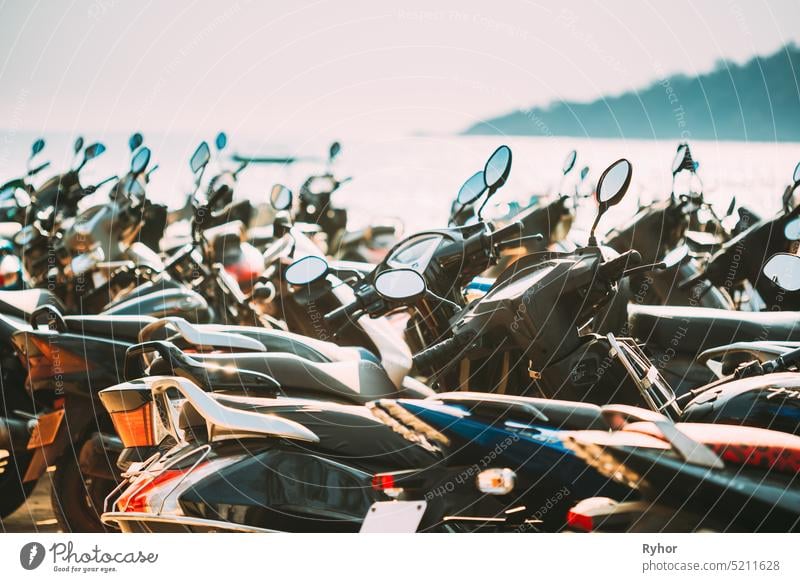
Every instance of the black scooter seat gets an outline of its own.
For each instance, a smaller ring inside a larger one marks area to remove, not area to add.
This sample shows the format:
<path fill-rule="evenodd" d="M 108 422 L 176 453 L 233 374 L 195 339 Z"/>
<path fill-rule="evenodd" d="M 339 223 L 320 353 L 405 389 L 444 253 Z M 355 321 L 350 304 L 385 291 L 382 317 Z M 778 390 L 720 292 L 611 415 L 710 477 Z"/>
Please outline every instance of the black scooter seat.
<path fill-rule="evenodd" d="M 695 355 L 704 350 L 738 341 L 764 340 L 785 341 L 793 341 L 800 340 L 800 315 L 796 312 L 745 312 L 696 307 L 632 305 L 628 306 L 631 335 L 641 341 L 678 352 Z"/>
<path fill-rule="evenodd" d="M 26 319 L 30 316 L 32 312 L 43 305 L 49 304 L 63 310 L 63 308 L 57 298 L 48 291 L 41 289 L 29 289 L 31 290 L 9 291 L 0 291 L 0 314 L 9 315 Z"/>
<path fill-rule="evenodd" d="M 64 320 L 70 332 L 86 335 L 105 337 L 112 340 L 137 343 L 139 334 L 142 328 L 155 321 L 155 318 L 147 316 L 123 316 L 90 315 L 86 316 L 66 316 Z"/>
<path fill-rule="evenodd" d="M 225 391 L 231 391 L 231 374 L 237 375 L 237 371 L 246 370 L 261 373 L 271 377 L 280 384 L 282 392 L 291 397 L 309 397 L 327 399 L 338 402 L 361 404 L 382 398 L 397 398 L 399 393 L 381 365 L 370 361 L 358 360 L 335 362 L 313 362 L 295 355 L 283 353 L 238 353 L 234 354 L 190 354 L 193 360 L 212 366 L 220 371 L 204 368 L 184 370 L 191 375 L 199 375 L 206 379 L 209 386 L 225 386 Z M 150 366 L 149 375 L 173 375 L 177 372 L 171 368 L 168 361 L 158 357 Z M 247 386 L 243 385 L 240 391 L 247 392 Z"/>

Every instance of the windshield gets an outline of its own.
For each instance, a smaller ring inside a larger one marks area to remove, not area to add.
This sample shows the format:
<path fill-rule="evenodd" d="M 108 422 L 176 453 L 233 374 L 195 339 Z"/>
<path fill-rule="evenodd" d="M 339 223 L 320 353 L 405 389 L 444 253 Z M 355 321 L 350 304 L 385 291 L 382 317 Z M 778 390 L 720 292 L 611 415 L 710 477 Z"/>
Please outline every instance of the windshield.
<path fill-rule="evenodd" d="M 482 303 L 491 302 L 495 302 L 517 298 L 523 295 L 550 272 L 555 267 L 551 266 L 542 269 L 538 269 L 524 276 L 520 277 L 489 292 L 481 301 Z"/>
<path fill-rule="evenodd" d="M 427 267 L 433 255 L 438 248 L 444 237 L 439 234 L 422 234 L 410 238 L 393 252 L 387 259 L 387 264 L 392 267 L 396 268 L 403 267 L 411 268 L 419 272 L 423 272 Z"/>

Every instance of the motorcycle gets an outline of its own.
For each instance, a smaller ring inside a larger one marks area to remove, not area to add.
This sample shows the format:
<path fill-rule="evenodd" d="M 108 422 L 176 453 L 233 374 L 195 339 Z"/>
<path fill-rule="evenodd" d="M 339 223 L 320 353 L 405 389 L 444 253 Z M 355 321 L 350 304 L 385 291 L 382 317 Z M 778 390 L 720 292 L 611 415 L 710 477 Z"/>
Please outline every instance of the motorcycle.
<path fill-rule="evenodd" d="M 613 432 L 577 431 L 565 437 L 565 444 L 590 466 L 640 494 L 642 498 L 639 503 L 628 503 L 609 498 L 587 499 L 570 510 L 568 524 L 577 531 L 691 531 L 796 532 L 800 523 L 800 494 L 794 485 L 797 478 L 800 454 L 800 437 L 769 430 L 744 427 L 674 423 L 649 411 L 611 407 L 603 413 L 613 417 Z"/>

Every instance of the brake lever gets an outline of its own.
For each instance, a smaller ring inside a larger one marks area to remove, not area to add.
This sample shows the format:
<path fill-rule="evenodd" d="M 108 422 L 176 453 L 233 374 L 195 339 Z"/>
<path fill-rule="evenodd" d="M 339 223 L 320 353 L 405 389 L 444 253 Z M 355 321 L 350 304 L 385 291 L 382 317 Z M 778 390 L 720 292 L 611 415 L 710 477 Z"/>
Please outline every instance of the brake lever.
<path fill-rule="evenodd" d="M 656 263 L 641 265 L 627 269 L 622 272 L 621 278 L 627 277 L 635 274 L 640 272 L 659 271 L 664 270 L 668 267 L 664 261 Z"/>
<path fill-rule="evenodd" d="M 544 236 L 541 234 L 533 234 L 506 241 L 499 242 L 494 245 L 496 253 L 506 249 L 521 246 L 528 242 L 540 242 L 544 240 Z"/>

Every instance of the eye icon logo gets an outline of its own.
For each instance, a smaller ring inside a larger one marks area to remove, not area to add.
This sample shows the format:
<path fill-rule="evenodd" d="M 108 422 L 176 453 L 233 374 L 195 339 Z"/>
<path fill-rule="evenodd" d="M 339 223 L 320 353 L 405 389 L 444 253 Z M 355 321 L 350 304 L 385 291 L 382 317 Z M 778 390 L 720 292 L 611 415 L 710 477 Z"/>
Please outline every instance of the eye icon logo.
<path fill-rule="evenodd" d="M 37 542 L 30 542 L 23 546 L 20 552 L 20 562 L 23 568 L 27 570 L 33 570 L 41 565 L 45 557 L 46 552 L 44 546 Z"/>

